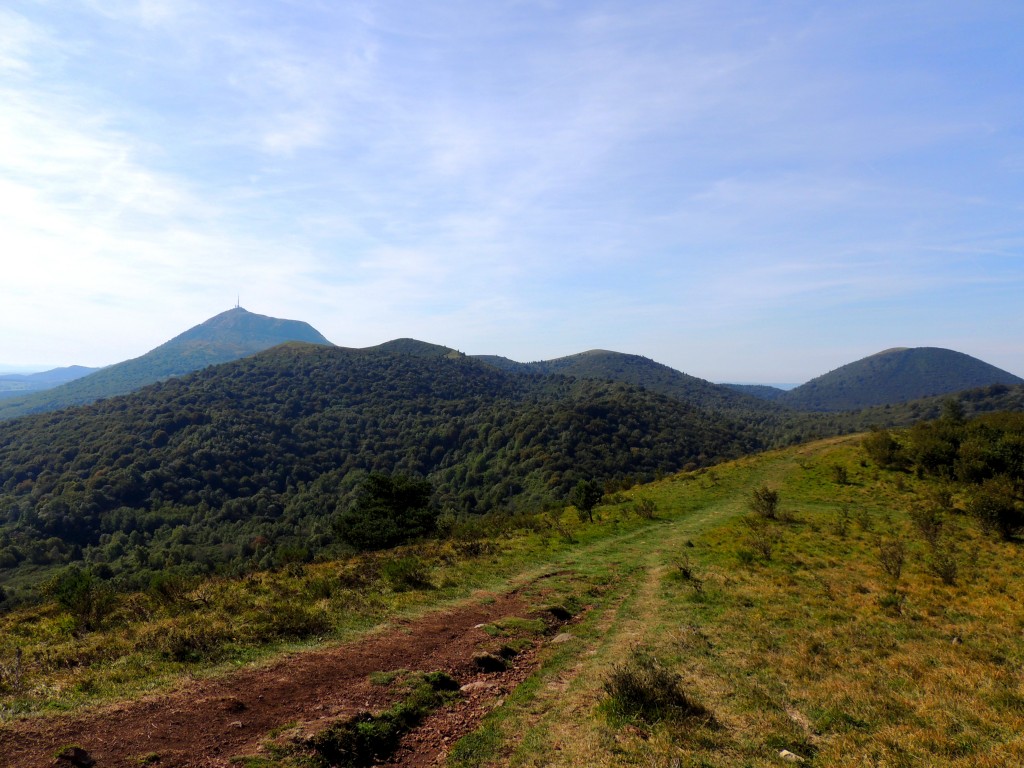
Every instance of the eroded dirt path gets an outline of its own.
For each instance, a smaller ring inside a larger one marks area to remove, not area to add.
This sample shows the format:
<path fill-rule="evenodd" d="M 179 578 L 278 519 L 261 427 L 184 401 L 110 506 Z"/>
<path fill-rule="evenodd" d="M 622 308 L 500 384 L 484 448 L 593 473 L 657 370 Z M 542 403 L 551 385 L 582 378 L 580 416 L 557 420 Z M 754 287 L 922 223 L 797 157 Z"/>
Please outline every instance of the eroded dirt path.
<path fill-rule="evenodd" d="M 518 593 L 480 595 L 462 604 L 407 621 L 399 621 L 367 638 L 331 648 L 288 655 L 266 665 L 189 683 L 174 691 L 71 716 L 33 718 L 4 725 L 0 730 L 0 765 L 4 768 L 51 768 L 57 748 L 72 743 L 85 748 L 96 761 L 96 768 L 136 768 L 147 758 L 160 768 L 223 768 L 233 756 L 257 753 L 271 730 L 297 722 L 313 733 L 339 719 L 361 711 L 387 708 L 395 694 L 367 679 L 371 672 L 404 669 L 419 671 L 443 670 L 462 683 L 479 683 L 457 706 L 431 719 L 396 756 L 396 764 L 427 765 L 439 762 L 450 744 L 473 727 L 486 711 L 528 674 L 536 656 L 535 652 L 517 656 L 506 673 L 483 675 L 474 666 L 473 655 L 493 640 L 478 626 L 509 615 L 526 615 L 528 608 Z"/>

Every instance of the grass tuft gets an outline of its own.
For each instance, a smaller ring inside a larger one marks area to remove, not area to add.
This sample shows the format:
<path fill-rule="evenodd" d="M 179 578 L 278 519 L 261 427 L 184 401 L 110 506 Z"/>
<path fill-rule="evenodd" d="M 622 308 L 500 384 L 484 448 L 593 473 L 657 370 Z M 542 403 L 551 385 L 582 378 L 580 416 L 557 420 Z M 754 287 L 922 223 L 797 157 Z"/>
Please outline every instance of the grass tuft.
<path fill-rule="evenodd" d="M 711 719 L 708 711 L 692 699 L 683 688 L 683 678 L 647 648 L 637 647 L 632 650 L 624 663 L 615 666 L 604 684 L 608 710 L 614 718 L 629 721 L 639 720 L 653 725 L 664 720 L 679 721 L 691 718 Z"/>

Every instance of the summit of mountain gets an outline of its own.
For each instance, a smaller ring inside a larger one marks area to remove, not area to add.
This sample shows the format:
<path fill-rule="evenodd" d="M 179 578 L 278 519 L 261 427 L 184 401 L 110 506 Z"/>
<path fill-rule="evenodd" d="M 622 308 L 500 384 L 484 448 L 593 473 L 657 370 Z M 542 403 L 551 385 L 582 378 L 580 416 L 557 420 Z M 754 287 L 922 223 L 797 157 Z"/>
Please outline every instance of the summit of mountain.
<path fill-rule="evenodd" d="M 191 328 L 139 357 L 108 366 L 88 375 L 50 389 L 28 395 L 8 398 L 0 404 L 0 420 L 54 410 L 68 406 L 88 404 L 99 399 L 128 393 L 160 380 L 189 373 L 213 365 L 228 362 L 260 352 L 283 343 L 295 341 L 323 345 L 332 345 L 327 339 L 306 322 L 275 318 L 253 313 L 236 306 Z"/>
<path fill-rule="evenodd" d="M 773 406 L 762 399 L 682 372 L 643 356 L 600 349 L 593 349 L 584 352 L 544 361 L 521 363 L 503 357 L 490 355 L 476 356 L 479 360 L 502 370 L 519 373 L 554 374 L 585 379 L 611 380 L 644 387 L 654 392 L 681 400 L 706 409 L 734 409 L 760 411 L 771 410 Z"/>
<path fill-rule="evenodd" d="M 798 410 L 813 411 L 829 411 L 852 410 L 881 405 L 890 405 L 923 398 L 994 385 L 1015 385 L 1024 383 L 1024 379 L 964 353 L 942 348 L 928 347 L 894 347 L 842 366 L 789 391 L 776 398 L 776 402 Z"/>
<path fill-rule="evenodd" d="M 457 357 L 461 355 L 458 351 L 445 346 L 422 341 L 410 338 L 400 338 L 362 349 L 365 352 L 378 352 L 392 354 L 401 354 L 427 358 L 436 357 Z"/>

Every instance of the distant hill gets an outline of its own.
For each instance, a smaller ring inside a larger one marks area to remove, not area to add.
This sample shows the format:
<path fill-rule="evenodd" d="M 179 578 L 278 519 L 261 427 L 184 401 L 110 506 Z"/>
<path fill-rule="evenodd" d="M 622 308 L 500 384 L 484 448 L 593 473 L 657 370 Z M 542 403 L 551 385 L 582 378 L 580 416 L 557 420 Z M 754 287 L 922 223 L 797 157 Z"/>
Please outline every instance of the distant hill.
<path fill-rule="evenodd" d="M 554 374 L 579 378 L 622 382 L 641 387 L 691 404 L 704 409 L 749 410 L 761 412 L 773 409 L 764 400 L 684 373 L 642 356 L 605 350 L 590 350 L 577 354 L 545 361 L 521 363 L 500 356 L 482 355 L 475 358 L 501 370 L 515 373 Z"/>
<path fill-rule="evenodd" d="M 448 347 L 408 338 L 401 338 L 363 349 L 360 351 L 371 352 L 379 352 L 393 354 L 402 354 L 420 357 L 441 357 L 456 358 L 462 354 Z"/>
<path fill-rule="evenodd" d="M 815 411 L 855 410 L 872 406 L 902 403 L 917 399 L 995 385 L 1014 385 L 1024 383 L 1024 379 L 963 353 L 941 348 L 923 347 L 889 349 L 841 367 L 782 394 L 775 401 L 798 410 Z"/>
<path fill-rule="evenodd" d="M 776 387 L 768 385 L 748 384 L 734 384 L 729 383 L 721 385 L 739 392 L 773 402 L 778 400 L 785 394 L 786 390 Z"/>
<path fill-rule="evenodd" d="M 310 325 L 300 321 L 279 319 L 251 313 L 239 306 L 220 314 L 192 328 L 140 357 L 112 365 L 51 389 L 29 395 L 9 398 L 0 403 L 0 420 L 94 402 L 99 399 L 129 393 L 149 384 L 174 376 L 184 375 L 211 365 L 232 361 L 290 341 L 327 345 L 332 344 Z"/>
<path fill-rule="evenodd" d="M 0 398 L 10 397 L 43 390 L 71 381 L 78 379 L 95 372 L 100 369 L 74 365 L 37 373 L 21 374 L 12 373 L 8 374 L 0 374 Z"/>

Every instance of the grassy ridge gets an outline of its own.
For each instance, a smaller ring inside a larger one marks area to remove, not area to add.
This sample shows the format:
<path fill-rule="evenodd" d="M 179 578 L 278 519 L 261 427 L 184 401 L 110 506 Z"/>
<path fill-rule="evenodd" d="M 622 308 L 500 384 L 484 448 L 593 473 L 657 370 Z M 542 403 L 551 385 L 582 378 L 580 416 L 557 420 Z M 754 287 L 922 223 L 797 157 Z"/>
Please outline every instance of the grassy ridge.
<path fill-rule="evenodd" d="M 126 597 L 113 624 L 83 633 L 52 605 L 4 616 L 0 631 L 4 711 L 39 711 L 107 699 L 128 683 L 137 690 L 276 651 L 282 644 L 350 637 L 397 614 L 422 611 L 480 588 L 527 583 L 540 572 L 549 576 L 527 588 L 537 605 L 559 603 L 588 609 L 569 640 L 545 648 L 543 667 L 454 748 L 449 760 L 453 766 L 779 765 L 783 749 L 814 765 L 1007 765 L 1024 763 L 1024 695 L 1019 674 L 1024 654 L 1018 639 L 1024 626 L 1018 600 L 1024 580 L 1018 544 L 982 534 L 973 520 L 950 513 L 942 520 L 943 551 L 956 567 L 951 580 L 918 522 L 937 489 L 930 480 L 879 469 L 866 460 L 859 438 L 846 436 L 673 476 L 606 500 L 593 524 L 580 523 L 573 512 L 523 518 L 495 539 L 459 539 L 386 555 L 199 582 L 162 605 L 152 593 Z M 691 711 L 651 716 L 609 696 L 608 681 L 638 659 L 637 648 L 694 704 Z M 166 640 L 190 626 L 218 627 L 226 622 L 252 631 L 178 660 Z M 776 519 L 751 518 L 751 491 L 766 486 L 780 493 Z M 15 645 L 23 648 L 27 674 L 18 693 L 9 689 Z M 293 624 L 260 628 L 255 616 L 277 612 L 291 604 Z M 905 556 L 898 574 L 882 553 L 899 541 Z M 653 520 L 634 513 L 641 498 L 654 503 Z M 390 567 L 397 556 L 417 560 L 421 570 Z"/>
<path fill-rule="evenodd" d="M 817 765 L 1011 765 L 1024 761 L 1024 701 L 1018 673 L 1022 660 L 1018 598 L 1024 579 L 1017 545 L 981 535 L 972 521 L 953 516 L 943 522 L 957 573 L 952 585 L 936 574 L 933 553 L 909 515 L 928 501 L 932 487 L 907 476 L 863 466 L 857 439 L 844 438 L 732 463 L 705 473 L 681 475 L 643 489 L 666 519 L 603 556 L 592 550 L 585 567 L 590 574 L 629 572 L 577 630 L 578 642 L 553 649 L 546 667 L 454 750 L 452 765 L 575 766 L 598 765 L 779 765 L 783 749 Z M 682 691 L 711 716 L 652 721 L 616 715 L 606 684 L 638 647 L 681 678 Z M 781 519 L 750 527 L 748 505 L 751 490 L 764 482 L 781 493 Z M 882 566 L 881 545 L 903 541 L 906 556 L 898 581 Z M 836 483 L 836 465 L 846 469 L 846 484 Z"/>

